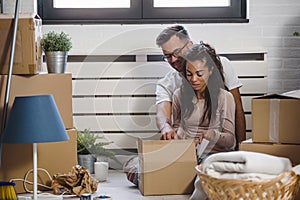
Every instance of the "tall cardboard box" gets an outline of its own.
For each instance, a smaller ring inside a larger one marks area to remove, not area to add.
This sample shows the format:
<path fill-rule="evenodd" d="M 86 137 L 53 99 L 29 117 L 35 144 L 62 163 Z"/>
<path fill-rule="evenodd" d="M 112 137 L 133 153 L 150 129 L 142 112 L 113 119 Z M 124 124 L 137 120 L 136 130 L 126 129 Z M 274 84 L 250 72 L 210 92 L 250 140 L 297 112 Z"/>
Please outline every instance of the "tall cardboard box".
<path fill-rule="evenodd" d="M 281 143 L 300 144 L 299 120 L 300 118 L 300 98 L 295 97 L 276 94 L 272 94 L 261 97 L 253 98 L 252 101 L 252 138 L 254 142 L 262 142 Z"/>
<path fill-rule="evenodd" d="M 57 173 L 68 173 L 77 163 L 77 137 L 75 129 L 68 129 L 67 132 L 69 136 L 69 140 L 67 141 L 46 143 L 39 143 L 37 147 L 38 161 L 37 159 L 38 168 L 42 168 L 48 171 L 51 177 Z M 8 181 L 12 179 L 24 179 L 26 174 L 32 169 L 33 160 L 33 155 L 32 144 L 3 144 L 2 163 L 0 169 L 0 180 Z M 51 186 L 50 178 L 48 176 L 44 171 L 38 170 L 38 182 L 46 185 Z M 17 193 L 21 193 L 25 192 L 23 185 L 23 181 L 15 180 Z M 32 173 L 28 173 L 28 181 L 32 181 Z M 32 191 L 32 186 L 29 184 L 26 184 L 27 188 Z M 44 190 L 46 188 L 38 188 Z"/>
<path fill-rule="evenodd" d="M 139 188 L 143 195 L 156 195 L 179 194 L 188 194 L 192 193 L 194 188 L 193 186 L 196 175 L 195 167 L 197 164 L 195 145 L 194 140 L 145 140 L 139 139 L 138 142 L 139 162 L 140 174 L 138 182 Z"/>
<path fill-rule="evenodd" d="M 15 48 L 14 60 L 13 65 L 13 74 L 36 74 L 42 71 L 42 51 L 41 47 L 40 42 L 42 35 L 42 20 L 38 15 L 34 14 L 20 14 L 19 17 Z M 10 55 L 12 44 L 13 23 L 14 15 L 10 14 L 0 14 L 0 74 L 7 74 L 8 70 Z"/>
<path fill-rule="evenodd" d="M 59 111 L 63 121 L 66 129 L 73 128 L 73 123 L 72 100 L 72 74 L 68 73 L 62 74 L 48 74 L 26 75 L 12 75 L 11 84 L 9 103 L 8 108 L 8 113 L 16 96 L 25 96 L 47 94 L 52 94 L 54 98 Z M 3 111 L 3 107 L 5 98 L 5 92 L 7 79 L 7 75 L 0 75 L 0 113 L 4 112 Z M 1 119 L 0 124 L 1 126 L 2 120 L 2 113 L 0 119 Z"/>

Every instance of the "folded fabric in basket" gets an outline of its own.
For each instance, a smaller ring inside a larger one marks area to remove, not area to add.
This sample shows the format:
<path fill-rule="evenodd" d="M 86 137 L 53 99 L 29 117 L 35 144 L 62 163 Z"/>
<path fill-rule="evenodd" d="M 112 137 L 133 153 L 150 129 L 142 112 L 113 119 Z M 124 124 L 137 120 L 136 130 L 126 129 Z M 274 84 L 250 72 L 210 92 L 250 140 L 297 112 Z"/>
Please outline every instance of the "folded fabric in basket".
<path fill-rule="evenodd" d="M 279 157 L 261 153 L 242 151 L 235 151 L 231 152 L 227 152 L 217 153 L 210 156 L 204 161 L 203 166 L 203 172 L 211 176 L 218 178 L 248 179 L 252 179 L 256 180 L 261 179 L 270 179 L 275 177 L 279 174 L 285 171 L 291 170 L 292 166 L 290 160 L 287 158 Z"/>

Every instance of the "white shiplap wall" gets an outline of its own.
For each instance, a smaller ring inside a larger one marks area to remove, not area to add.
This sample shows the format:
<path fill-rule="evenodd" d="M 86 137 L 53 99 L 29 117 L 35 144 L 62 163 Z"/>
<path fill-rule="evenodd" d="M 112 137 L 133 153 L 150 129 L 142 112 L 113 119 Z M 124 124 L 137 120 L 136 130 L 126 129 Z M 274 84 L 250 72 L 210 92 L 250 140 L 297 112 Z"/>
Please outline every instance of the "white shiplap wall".
<path fill-rule="evenodd" d="M 268 52 L 268 72 L 269 76 L 268 83 L 268 91 L 271 93 L 279 93 L 300 88 L 300 37 L 295 37 L 291 35 L 296 31 L 300 32 L 300 0 L 248 0 L 249 13 L 248 14 L 250 22 L 245 24 L 185 24 L 190 31 L 191 35 L 195 41 L 204 40 L 212 44 L 220 52 L 244 51 L 261 49 Z M 54 25 L 45 25 L 42 31 L 47 32 L 51 30 L 63 30 L 67 32 L 73 37 L 74 46 L 70 54 L 85 54 L 99 52 L 99 54 L 106 53 L 116 53 L 120 55 L 142 48 L 156 48 L 155 43 L 155 38 L 159 32 L 165 25 L 158 24 L 154 25 Z M 36 10 L 36 0 L 21 1 L 21 12 L 31 12 Z M 5 10 L 6 13 L 14 13 L 14 8 L 15 0 L 4 0 Z"/>
<path fill-rule="evenodd" d="M 67 68 L 73 75 L 73 108 L 74 124 L 77 129 L 82 130 L 89 127 L 92 132 L 105 135 L 105 139 L 115 142 L 109 146 L 109 148 L 131 150 L 136 149 L 137 138 L 159 138 L 160 134 L 156 126 L 155 93 L 156 83 L 158 79 L 163 77 L 172 68 L 165 62 L 161 61 L 161 55 L 155 56 L 158 60 L 147 59 L 151 52 L 141 55 L 123 55 L 118 58 L 119 61 L 106 61 L 104 56 L 83 59 L 83 61 L 77 62 L 74 56 L 70 56 Z M 255 51 L 250 53 L 236 52 L 227 54 L 243 85 L 240 91 L 242 96 L 243 105 L 246 119 L 246 126 L 248 137 L 251 137 L 251 98 L 267 93 L 267 56 L 266 52 Z M 132 58 L 131 61 L 120 61 L 119 58 L 128 56 Z M 252 57 L 253 53 L 259 56 Z"/>
<path fill-rule="evenodd" d="M 279 93 L 300 88 L 300 37 L 296 37 L 292 36 L 294 31 L 300 32 L 300 0 L 249 0 L 249 23 L 241 24 L 232 23 L 218 24 L 185 24 L 189 31 L 194 41 L 203 40 L 212 44 L 220 53 L 247 52 L 260 51 L 267 52 L 268 86 L 267 92 L 272 93 Z M 110 55 L 108 54 L 119 55 L 130 54 L 134 52 L 145 51 L 157 52 L 161 51 L 155 46 L 155 38 L 158 34 L 166 25 L 164 24 L 154 24 L 150 25 L 46 25 L 42 27 L 45 33 L 51 30 L 68 32 L 73 40 L 73 48 L 70 54 L 73 55 Z M 21 1 L 21 12 L 31 12 L 36 10 L 36 0 L 30 0 L 26 1 Z M 10 0 L 4 0 L 5 4 L 4 11 L 8 13 L 14 11 L 14 1 Z M 250 64 L 249 69 L 249 74 L 256 71 Z M 243 99 L 245 104 L 248 100 Z"/>

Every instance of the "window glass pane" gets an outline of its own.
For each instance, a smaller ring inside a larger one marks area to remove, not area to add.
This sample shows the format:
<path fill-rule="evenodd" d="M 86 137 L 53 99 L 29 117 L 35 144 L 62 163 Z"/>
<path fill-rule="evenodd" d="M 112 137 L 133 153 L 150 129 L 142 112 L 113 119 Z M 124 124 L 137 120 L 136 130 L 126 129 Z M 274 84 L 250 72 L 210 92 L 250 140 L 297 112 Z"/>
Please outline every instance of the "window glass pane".
<path fill-rule="evenodd" d="M 75 0 L 77 1 L 71 0 L 54 0 L 53 3 L 53 7 L 56 8 L 130 8 L 130 0 Z"/>
<path fill-rule="evenodd" d="M 246 17 L 246 10 L 247 0 L 37 0 L 38 4 L 38 12 L 43 20 L 43 24 L 83 24 L 87 23 L 122 24 L 141 24 L 181 23 L 235 23 L 246 23 L 250 21 Z"/>
<path fill-rule="evenodd" d="M 225 7 L 230 6 L 230 0 L 196 0 L 198 1 L 192 0 L 154 0 L 154 7 Z"/>

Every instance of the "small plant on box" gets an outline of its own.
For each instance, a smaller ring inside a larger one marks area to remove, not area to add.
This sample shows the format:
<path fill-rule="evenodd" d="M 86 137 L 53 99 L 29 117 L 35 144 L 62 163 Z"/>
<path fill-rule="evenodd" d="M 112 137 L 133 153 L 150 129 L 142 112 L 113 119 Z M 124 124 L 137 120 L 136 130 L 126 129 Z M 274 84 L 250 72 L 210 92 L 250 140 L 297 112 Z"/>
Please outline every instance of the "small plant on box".
<path fill-rule="evenodd" d="M 53 32 L 55 31 L 51 31 L 48 33 L 43 35 L 43 37 L 41 40 L 41 45 L 42 49 L 45 53 L 45 55 L 47 66 L 48 73 L 63 73 L 65 72 L 66 64 L 67 64 L 68 52 L 71 50 L 72 46 L 71 37 L 70 39 L 69 35 L 63 32 L 59 33 Z"/>

